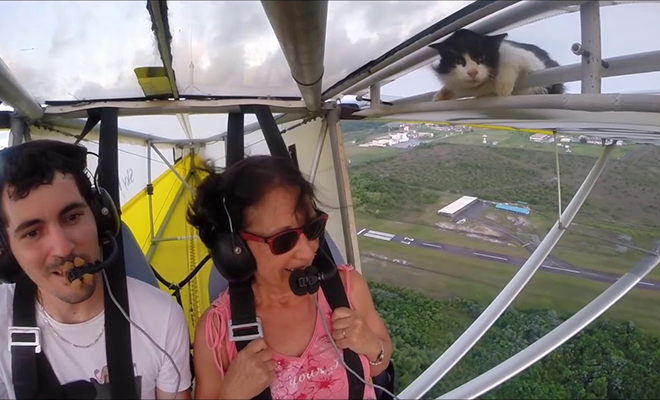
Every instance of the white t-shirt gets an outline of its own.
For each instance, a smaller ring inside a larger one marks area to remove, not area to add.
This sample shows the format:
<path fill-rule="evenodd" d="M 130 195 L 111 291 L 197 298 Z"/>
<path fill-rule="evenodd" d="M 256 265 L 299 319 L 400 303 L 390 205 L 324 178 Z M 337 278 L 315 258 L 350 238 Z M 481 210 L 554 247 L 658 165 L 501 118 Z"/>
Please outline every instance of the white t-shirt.
<path fill-rule="evenodd" d="M 77 348 L 65 342 L 53 333 L 53 328 L 60 336 L 77 345 L 86 346 L 94 341 L 98 337 L 104 325 L 105 319 L 104 311 L 90 320 L 79 324 L 62 324 L 48 317 L 52 328 L 47 325 L 41 312 L 36 308 L 37 325 L 41 330 L 41 346 L 58 379 L 61 384 L 79 380 L 86 380 L 93 383 L 97 391 L 97 398 L 110 398 L 110 393 L 105 346 L 105 332 L 94 345 L 88 348 Z M 176 363 L 181 375 L 179 392 L 189 388 L 191 384 L 189 334 L 183 310 L 168 294 L 146 283 L 129 277 L 127 281 L 130 318 L 147 333 L 151 336 L 158 345 L 170 354 Z M 172 393 L 176 391 L 177 376 L 174 367 L 167 357 L 146 338 L 141 332 L 131 325 L 131 341 L 136 387 L 141 394 L 141 399 L 154 399 L 156 395 L 156 387 L 163 391 Z M 0 399 L 15 399 L 12 380 L 11 355 L 8 349 L 8 332 L 6 328 L 12 325 L 14 285 L 0 285 L 0 347 Z"/>

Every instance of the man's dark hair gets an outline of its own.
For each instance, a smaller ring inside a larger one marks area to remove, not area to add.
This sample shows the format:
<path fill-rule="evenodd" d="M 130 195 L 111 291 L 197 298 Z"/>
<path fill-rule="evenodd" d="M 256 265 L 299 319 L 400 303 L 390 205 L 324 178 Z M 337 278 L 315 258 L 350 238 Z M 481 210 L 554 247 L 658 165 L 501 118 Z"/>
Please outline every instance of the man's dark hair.
<path fill-rule="evenodd" d="M 230 232 L 230 224 L 223 205 L 223 197 L 231 217 L 234 233 L 244 229 L 246 224 L 245 210 L 249 207 L 259 203 L 268 191 L 277 187 L 290 187 L 299 189 L 296 211 L 301 212 L 308 212 L 309 205 L 316 207 L 316 200 L 313 185 L 305 179 L 300 171 L 290 159 L 281 157 L 261 155 L 248 157 L 234 164 L 221 173 L 209 171 L 209 176 L 198 186 L 196 196 L 188 211 L 188 222 L 198 230 L 200 238 L 207 247 L 212 247 L 215 240 L 216 233 L 223 232 Z"/>
<path fill-rule="evenodd" d="M 27 197 L 31 190 L 43 185 L 52 183 L 56 172 L 73 176 L 81 195 L 89 205 L 93 197 L 92 185 L 86 173 L 87 169 L 87 151 L 85 147 L 54 140 L 35 140 L 0 150 L 0 195 L 9 188 L 8 193 L 10 199 L 21 199 Z M 2 197 L 0 196 L 0 220 L 2 228 L 6 227 L 7 222 L 2 203 Z"/>

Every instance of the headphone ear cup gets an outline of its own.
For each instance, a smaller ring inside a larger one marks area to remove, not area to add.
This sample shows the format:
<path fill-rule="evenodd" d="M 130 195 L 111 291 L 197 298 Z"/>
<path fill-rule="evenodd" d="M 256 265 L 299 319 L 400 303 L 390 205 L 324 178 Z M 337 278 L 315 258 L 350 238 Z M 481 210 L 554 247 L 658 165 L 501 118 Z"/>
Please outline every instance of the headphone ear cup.
<path fill-rule="evenodd" d="M 9 284 L 17 282 L 24 274 L 23 271 L 14 257 L 11 251 L 7 240 L 2 232 L 0 232 L 0 282 Z"/>
<path fill-rule="evenodd" d="M 97 225 L 97 229 L 99 233 L 99 237 L 103 236 L 104 233 L 109 232 L 114 237 L 119 233 L 121 221 L 117 209 L 116 205 L 107 191 L 104 188 L 100 187 L 94 189 L 94 198 L 91 205 L 94 213 Z"/>
<path fill-rule="evenodd" d="M 240 236 L 233 233 L 219 233 L 218 237 L 210 250 L 211 256 L 215 266 L 224 278 L 233 283 L 245 282 L 253 276 L 256 270 L 256 262 L 253 255 L 245 242 Z"/>

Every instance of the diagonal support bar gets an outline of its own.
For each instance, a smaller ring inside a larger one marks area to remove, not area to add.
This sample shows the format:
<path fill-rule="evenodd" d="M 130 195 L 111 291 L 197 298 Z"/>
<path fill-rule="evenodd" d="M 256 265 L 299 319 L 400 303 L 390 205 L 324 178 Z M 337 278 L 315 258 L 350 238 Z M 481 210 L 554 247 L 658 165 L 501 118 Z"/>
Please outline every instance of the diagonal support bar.
<path fill-rule="evenodd" d="M 150 263 L 157 248 L 160 242 L 164 235 L 165 230 L 174 213 L 175 210 L 184 192 L 184 187 L 180 186 L 161 223 L 155 237 L 151 239 L 149 248 L 145 256 L 148 263 Z M 188 179 L 195 175 L 192 171 L 188 175 Z"/>
<path fill-rule="evenodd" d="M 27 91 L 17 80 L 13 73 L 0 57 L 0 100 L 13 108 L 18 113 L 25 116 L 31 120 L 38 120 L 43 116 L 44 112 L 41 106 Z"/>
<path fill-rule="evenodd" d="M 399 398 L 406 399 L 418 399 L 428 392 L 479 340 L 513 301 L 529 281 L 552 250 L 572 221 L 596 183 L 606 164 L 608 158 L 616 145 L 610 145 L 605 147 L 601 155 L 577 192 L 561 216 L 562 230 L 558 220 L 536 249 L 507 285 L 486 309 L 460 337 L 421 375 L 399 394 Z"/>
<path fill-rule="evenodd" d="M 191 193 L 195 193 L 193 189 L 183 177 L 178 173 L 174 167 L 160 151 L 153 143 L 151 143 L 151 147 L 159 156 L 174 174 Z"/>
<path fill-rule="evenodd" d="M 645 258 L 600 295 L 570 318 L 540 339 L 517 354 L 487 372 L 438 398 L 439 399 L 472 399 L 480 396 L 513 377 L 544 357 L 583 329 L 613 305 L 636 285 L 660 263 L 660 255 L 656 254 L 655 256 Z"/>

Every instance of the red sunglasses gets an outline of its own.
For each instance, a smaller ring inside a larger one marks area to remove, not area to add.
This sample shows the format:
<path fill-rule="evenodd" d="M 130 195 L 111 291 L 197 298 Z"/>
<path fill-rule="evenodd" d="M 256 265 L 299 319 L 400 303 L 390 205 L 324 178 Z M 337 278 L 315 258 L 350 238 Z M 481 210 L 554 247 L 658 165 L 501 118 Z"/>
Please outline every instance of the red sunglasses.
<path fill-rule="evenodd" d="M 301 234 L 304 234 L 310 241 L 319 239 L 324 233 L 328 217 L 328 214 L 318 211 L 319 215 L 314 219 L 305 225 L 299 228 L 284 231 L 268 237 L 263 237 L 246 232 L 240 232 L 240 236 L 246 240 L 262 243 L 268 243 L 272 255 L 281 255 L 293 249 L 297 243 Z"/>

